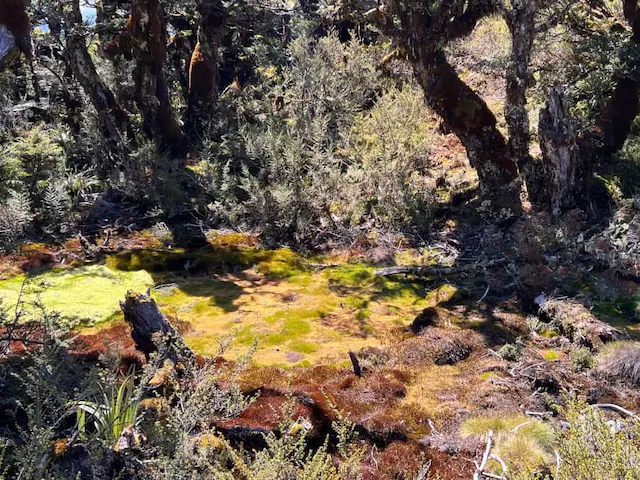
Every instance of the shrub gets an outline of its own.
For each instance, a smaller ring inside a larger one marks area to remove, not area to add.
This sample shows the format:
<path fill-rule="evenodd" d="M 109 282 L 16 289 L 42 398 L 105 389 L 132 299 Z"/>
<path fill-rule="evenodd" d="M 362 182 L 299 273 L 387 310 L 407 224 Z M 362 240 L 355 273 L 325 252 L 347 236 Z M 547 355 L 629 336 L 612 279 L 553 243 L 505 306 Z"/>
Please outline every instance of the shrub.
<path fill-rule="evenodd" d="M 625 341 L 623 342 L 615 342 L 604 347 L 598 358 L 598 371 L 610 378 L 619 380 L 625 383 L 636 385 L 640 384 L 640 342 Z"/>
<path fill-rule="evenodd" d="M 253 86 L 252 94 L 242 92 L 240 101 L 233 104 L 235 111 L 251 109 L 258 122 L 239 120 L 238 124 L 216 125 L 205 141 L 201 162 L 192 168 L 212 199 L 207 207 L 213 220 L 233 226 L 259 227 L 267 241 L 318 245 L 339 238 L 348 243 L 364 231 L 368 234 L 374 229 L 402 232 L 428 229 L 435 200 L 435 180 L 429 170 L 430 133 L 435 125 L 434 117 L 426 108 L 416 87 L 390 88 L 375 70 L 380 56 L 378 47 L 365 45 L 355 40 L 343 45 L 335 33 L 317 40 L 303 33 L 289 44 L 289 62 L 278 69 L 266 59 L 258 71 L 267 76 L 261 86 L 267 85 L 284 97 L 284 108 L 278 112 L 272 111 L 271 102 L 259 103 L 274 92 L 259 92 L 259 86 Z"/>
<path fill-rule="evenodd" d="M 640 469 L 640 422 L 633 419 L 624 419 L 624 429 L 620 432 L 613 432 L 601 411 L 582 402 L 572 401 L 563 412 L 571 427 L 561 434 L 558 449 L 561 460 L 559 469 L 556 476 L 557 480 L 637 479 Z"/>
<path fill-rule="evenodd" d="M 508 361 L 512 361 L 513 362 L 518 361 L 522 358 L 523 354 L 522 347 L 517 344 L 505 344 L 499 349 L 497 353 L 503 358 Z"/>
<path fill-rule="evenodd" d="M 61 181 L 65 174 L 66 161 L 65 152 L 58 142 L 53 138 L 54 133 L 46 130 L 34 129 L 9 144 L 3 153 L 3 161 L 9 165 L 10 174 L 9 181 L 9 188 L 14 191 L 19 191 L 28 193 L 35 207 L 40 207 L 45 195 L 47 188 L 51 185 Z"/>
<path fill-rule="evenodd" d="M 594 360 L 589 349 L 585 347 L 583 347 L 576 350 L 572 351 L 570 358 L 572 370 L 575 372 L 581 372 L 589 369 L 593 366 Z"/>
<path fill-rule="evenodd" d="M 0 252 L 6 251 L 13 247 L 16 242 L 22 239 L 32 223 L 33 215 L 30 202 L 27 194 L 19 192 L 12 192 L 4 201 L 0 201 Z"/>

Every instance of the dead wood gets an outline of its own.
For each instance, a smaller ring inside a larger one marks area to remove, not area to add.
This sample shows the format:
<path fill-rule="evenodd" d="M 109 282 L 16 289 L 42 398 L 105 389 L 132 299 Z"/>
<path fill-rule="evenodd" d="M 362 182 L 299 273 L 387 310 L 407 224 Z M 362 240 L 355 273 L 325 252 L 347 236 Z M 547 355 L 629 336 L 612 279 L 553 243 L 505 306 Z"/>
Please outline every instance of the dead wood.
<path fill-rule="evenodd" d="M 159 365 L 163 364 L 165 360 L 172 360 L 175 366 L 180 362 L 186 362 L 191 363 L 195 361 L 195 355 L 184 342 L 181 337 L 158 307 L 156 303 L 150 296 L 150 291 L 144 294 L 128 291 L 124 301 L 120 303 L 124 316 L 125 321 L 131 325 L 132 331 L 131 335 L 138 349 L 148 358 L 154 353 L 158 353 Z"/>
<path fill-rule="evenodd" d="M 541 317 L 558 324 L 561 333 L 570 339 L 574 343 L 592 348 L 597 347 L 607 342 L 628 339 L 628 335 L 624 332 L 598 319 L 592 312 L 579 302 L 567 299 L 548 299 L 540 303 L 539 308 Z"/>

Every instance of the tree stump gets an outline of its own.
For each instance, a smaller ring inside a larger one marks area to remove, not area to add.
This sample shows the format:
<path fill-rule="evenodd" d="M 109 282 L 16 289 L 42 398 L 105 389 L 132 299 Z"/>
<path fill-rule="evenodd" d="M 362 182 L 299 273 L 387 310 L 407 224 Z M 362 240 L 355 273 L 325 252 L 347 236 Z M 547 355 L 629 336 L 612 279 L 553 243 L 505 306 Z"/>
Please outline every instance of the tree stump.
<path fill-rule="evenodd" d="M 542 164 L 535 162 L 529 168 L 527 184 L 531 199 L 536 203 L 547 204 L 554 216 L 558 216 L 563 212 L 576 206 L 584 195 L 588 170 L 587 162 L 579 147 L 576 133 L 569 115 L 562 90 L 555 88 L 550 92 L 546 107 L 540 114 L 539 131 L 540 144 L 543 159 Z"/>
<path fill-rule="evenodd" d="M 172 360 L 175 366 L 180 362 L 194 363 L 195 355 L 184 342 L 179 334 L 170 323 L 166 316 L 161 312 L 156 303 L 150 296 L 149 291 L 145 294 L 128 291 L 124 301 L 119 303 L 124 314 L 125 321 L 131 325 L 132 329 L 131 335 L 138 349 L 149 359 L 151 354 L 158 353 L 158 363 L 162 365 L 165 360 Z"/>

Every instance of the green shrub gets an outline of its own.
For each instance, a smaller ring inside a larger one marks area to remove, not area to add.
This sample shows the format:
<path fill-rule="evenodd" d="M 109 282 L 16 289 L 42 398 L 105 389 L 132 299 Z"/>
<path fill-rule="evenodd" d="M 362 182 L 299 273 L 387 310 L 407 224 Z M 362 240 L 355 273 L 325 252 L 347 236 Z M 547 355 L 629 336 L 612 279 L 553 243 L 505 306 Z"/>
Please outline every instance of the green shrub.
<path fill-rule="evenodd" d="M 554 478 L 561 480 L 637 479 L 640 471 L 640 423 L 636 420 L 629 418 L 624 418 L 624 429 L 619 432 L 614 432 L 608 424 L 606 419 L 600 410 L 581 402 L 573 401 L 563 412 L 571 427 L 561 434 L 558 445 L 558 450 L 561 460 L 559 470 Z"/>
<path fill-rule="evenodd" d="M 522 358 L 523 354 L 522 347 L 517 344 L 505 344 L 499 349 L 497 353 L 504 359 L 508 361 L 512 361 L 513 362 L 518 361 Z"/>
<path fill-rule="evenodd" d="M 33 129 L 8 145 L 3 153 L 3 160 L 8 166 L 10 176 L 4 181 L 12 191 L 26 191 L 36 207 L 40 207 L 48 187 L 62 181 L 65 175 L 66 159 L 64 150 L 58 141 L 53 138 L 54 133 L 46 130 L 38 129 Z"/>
<path fill-rule="evenodd" d="M 594 365 L 594 360 L 589 349 L 584 347 L 578 349 L 571 352 L 570 360 L 572 369 L 575 372 L 581 372 L 589 369 Z"/>

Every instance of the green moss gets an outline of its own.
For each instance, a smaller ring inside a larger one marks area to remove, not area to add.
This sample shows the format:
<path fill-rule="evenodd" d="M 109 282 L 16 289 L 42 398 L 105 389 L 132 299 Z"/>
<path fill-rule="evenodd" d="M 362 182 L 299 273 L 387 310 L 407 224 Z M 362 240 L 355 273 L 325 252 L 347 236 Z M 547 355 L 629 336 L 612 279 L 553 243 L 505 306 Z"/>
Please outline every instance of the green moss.
<path fill-rule="evenodd" d="M 252 325 L 248 325 L 241 328 L 235 335 L 234 340 L 236 344 L 244 346 L 249 346 L 253 344 L 256 340 L 257 336 L 254 330 L 256 326 Z"/>
<path fill-rule="evenodd" d="M 349 296 L 343 300 L 343 304 L 349 308 L 358 309 L 363 309 L 367 307 L 369 303 L 369 299 L 359 296 Z"/>
<path fill-rule="evenodd" d="M 259 344 L 267 346 L 272 346 L 283 345 L 290 337 L 283 333 L 272 333 L 274 334 L 269 334 L 259 339 Z"/>
<path fill-rule="evenodd" d="M 313 309 L 311 310 L 280 310 L 264 318 L 267 323 L 272 324 L 279 322 L 292 322 L 316 318 L 322 318 L 326 313 L 320 310 Z"/>
<path fill-rule="evenodd" d="M 550 349 L 552 350 L 545 350 L 541 352 L 542 355 L 544 359 L 548 361 L 552 361 L 556 360 L 560 358 L 560 354 L 558 351 L 554 350 Z"/>
<path fill-rule="evenodd" d="M 330 286 L 337 286 L 358 287 L 363 288 L 372 285 L 375 279 L 374 270 L 372 267 L 362 264 L 352 264 L 334 269 L 325 270 L 323 273 L 328 280 Z"/>
<path fill-rule="evenodd" d="M 544 328 L 539 334 L 539 335 L 545 338 L 553 338 L 558 336 L 559 334 L 556 330 L 547 328 Z"/>
<path fill-rule="evenodd" d="M 280 279 L 293 277 L 298 275 L 302 275 L 306 273 L 302 258 L 289 249 L 281 249 L 269 252 L 265 252 L 267 255 L 257 263 L 257 268 L 259 272 L 271 278 L 275 278 Z"/>
<path fill-rule="evenodd" d="M 119 312 L 119 301 L 123 299 L 128 290 L 144 291 L 155 284 L 148 272 L 119 272 L 100 265 L 94 265 L 73 269 L 52 269 L 35 276 L 30 277 L 23 298 L 28 302 L 38 299 L 46 308 L 66 316 L 86 319 L 92 322 L 103 321 Z M 25 276 L 21 275 L 5 281 L 0 281 L 0 296 L 6 305 L 15 305 Z"/>
<path fill-rule="evenodd" d="M 303 319 L 297 318 L 287 318 L 284 322 L 283 331 L 282 333 L 286 335 L 290 338 L 298 337 L 309 334 L 311 330 L 311 325 Z"/>
<path fill-rule="evenodd" d="M 306 342 L 296 341 L 289 343 L 288 348 L 293 351 L 306 354 L 310 354 L 314 353 L 318 351 L 318 347 L 314 344 Z"/>

